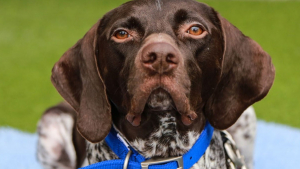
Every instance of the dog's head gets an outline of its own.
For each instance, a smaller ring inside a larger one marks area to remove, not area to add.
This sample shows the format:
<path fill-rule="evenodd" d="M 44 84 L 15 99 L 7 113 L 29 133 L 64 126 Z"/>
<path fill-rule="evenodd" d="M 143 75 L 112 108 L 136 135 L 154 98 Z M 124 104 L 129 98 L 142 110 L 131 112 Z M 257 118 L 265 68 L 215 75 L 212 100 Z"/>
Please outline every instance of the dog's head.
<path fill-rule="evenodd" d="M 274 69 L 270 57 L 256 42 L 245 36 L 237 29 L 210 7 L 192 0 L 136 0 L 127 3 L 109 12 L 89 30 L 85 36 L 63 55 L 53 68 L 51 80 L 58 91 L 64 98 L 78 113 L 77 126 L 80 133 L 88 140 L 92 142 L 97 142 L 103 139 L 108 134 L 113 121 L 116 126 L 129 139 L 146 136 L 156 124 L 156 112 L 173 111 L 177 113 L 178 130 L 190 130 L 201 131 L 207 119 L 216 129 L 225 129 L 233 124 L 247 107 L 266 96 L 274 80 Z"/>

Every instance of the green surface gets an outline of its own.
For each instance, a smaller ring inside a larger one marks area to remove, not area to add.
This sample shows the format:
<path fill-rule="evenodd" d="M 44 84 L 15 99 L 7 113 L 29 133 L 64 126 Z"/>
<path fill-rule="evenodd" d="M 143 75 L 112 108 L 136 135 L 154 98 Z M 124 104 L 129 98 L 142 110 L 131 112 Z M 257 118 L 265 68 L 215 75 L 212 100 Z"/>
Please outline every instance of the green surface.
<path fill-rule="evenodd" d="M 42 113 L 46 108 L 62 100 L 50 82 L 50 75 L 52 66 L 68 48 L 72 46 L 104 13 L 126 1 L 124 0 L 105 1 L 101 0 L 83 1 L 75 0 L 66 2 L 58 0 L 49 1 L 29 0 L 0 0 L 0 122 L 0 126 L 10 126 L 24 130 L 33 132 Z M 273 88 L 265 99 L 255 105 L 258 117 L 262 119 L 291 125 L 300 128 L 300 104 L 298 95 L 300 94 L 300 73 L 299 69 L 300 45 L 300 2 L 294 1 L 226 1 L 220 0 L 218 1 L 205 1 L 246 34 L 255 40 L 272 56 L 276 69 L 276 79 Z"/>

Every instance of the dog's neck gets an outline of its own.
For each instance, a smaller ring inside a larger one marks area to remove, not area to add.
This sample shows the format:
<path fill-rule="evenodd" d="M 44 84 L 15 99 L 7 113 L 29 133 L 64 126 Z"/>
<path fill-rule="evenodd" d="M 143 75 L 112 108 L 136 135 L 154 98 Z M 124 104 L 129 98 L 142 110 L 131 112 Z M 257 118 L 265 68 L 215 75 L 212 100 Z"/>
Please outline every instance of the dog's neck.
<path fill-rule="evenodd" d="M 212 139 L 210 143 L 210 145 L 205 152 L 205 154 L 201 157 L 197 163 L 195 163 L 191 169 L 199 169 L 197 168 L 205 169 L 209 169 L 213 168 L 224 169 L 226 168 L 225 156 L 225 152 L 224 152 L 222 139 L 219 131 L 215 130 Z M 87 144 L 87 157 L 89 164 L 93 164 L 99 162 L 116 159 L 118 159 L 117 155 L 112 151 L 104 140 L 99 143 L 94 144 L 89 142 Z M 185 151 L 185 148 L 182 150 L 181 151 Z M 151 150 L 155 150 L 157 149 L 153 149 Z M 146 145 L 145 142 L 144 145 Z"/>
<path fill-rule="evenodd" d="M 180 156 L 186 153 L 194 144 L 198 138 L 201 133 L 197 133 L 193 131 L 189 131 L 184 133 L 179 132 L 176 127 L 176 117 L 171 113 L 165 113 L 163 114 L 159 114 L 159 127 L 155 129 L 148 137 L 142 138 L 138 138 L 132 141 L 128 141 L 121 132 L 120 134 L 129 144 L 132 147 L 136 150 L 142 155 L 147 158 L 157 157 L 161 157 Z M 225 156 L 223 148 L 222 141 L 219 131 L 215 131 L 209 147 L 207 149 L 205 153 L 200 159 L 194 166 L 202 168 L 226 168 L 225 163 Z M 90 164 L 113 159 L 118 159 L 114 152 L 109 148 L 105 141 L 96 144 L 88 143 L 87 146 L 87 157 Z"/>
<path fill-rule="evenodd" d="M 188 151 L 194 144 L 200 135 L 201 134 L 193 131 L 189 131 L 184 133 L 180 133 L 177 129 L 176 117 L 171 113 L 165 113 L 159 115 L 159 124 L 158 128 L 153 131 L 148 137 L 144 138 L 138 138 L 132 141 L 128 141 L 129 144 L 142 155 L 146 158 L 157 157 L 165 157 L 178 156 L 182 155 Z"/>

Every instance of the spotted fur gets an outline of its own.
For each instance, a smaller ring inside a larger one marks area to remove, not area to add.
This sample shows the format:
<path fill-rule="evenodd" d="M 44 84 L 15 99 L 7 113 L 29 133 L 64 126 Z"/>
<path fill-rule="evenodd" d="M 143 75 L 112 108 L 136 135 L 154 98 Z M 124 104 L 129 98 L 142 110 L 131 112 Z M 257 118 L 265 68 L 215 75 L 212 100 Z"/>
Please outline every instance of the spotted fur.
<path fill-rule="evenodd" d="M 213 134 L 213 136 L 210 145 L 207 149 L 205 153 L 196 164 L 193 165 L 192 169 L 225 169 L 226 167 L 225 156 L 222 139 L 219 131 L 215 130 Z"/>
<path fill-rule="evenodd" d="M 168 113 L 164 114 L 166 115 L 160 117 L 159 129 L 153 132 L 148 138 L 142 139 L 137 139 L 131 142 L 128 142 L 131 146 L 145 157 L 148 158 L 156 156 L 166 157 L 171 156 L 177 156 L 182 155 L 187 152 L 191 148 L 198 138 L 200 134 L 192 131 L 187 132 L 185 135 L 181 135 L 176 129 L 175 117 Z M 215 131 L 211 142 L 205 153 L 201 158 L 191 169 L 206 168 L 218 168 L 222 169 L 226 168 L 224 151 L 223 148 L 223 143 L 219 131 Z M 109 148 L 105 141 L 96 144 L 88 143 L 87 149 L 88 153 L 87 157 L 90 164 L 106 160 L 117 159 L 117 157 Z"/>
<path fill-rule="evenodd" d="M 173 104 L 172 98 L 171 97 L 166 91 L 162 90 L 155 90 L 149 97 L 149 98 L 147 102 L 147 106 L 148 106 L 154 109 L 159 108 L 161 110 L 167 110 L 171 108 L 172 108 Z"/>
<path fill-rule="evenodd" d="M 188 131 L 185 135 L 181 135 L 176 128 L 176 118 L 169 113 L 167 113 L 163 116 L 159 116 L 160 121 L 159 124 L 159 128 L 153 132 L 148 138 L 139 139 L 140 138 L 128 143 L 146 158 L 150 158 L 156 156 L 165 157 L 174 156 L 178 156 L 187 152 L 193 145 L 196 141 L 200 134 L 193 131 Z"/>
<path fill-rule="evenodd" d="M 251 105 L 248 109 L 246 109 L 242 115 L 235 124 L 228 129 L 227 130 L 232 136 L 236 143 L 238 148 L 243 156 L 248 169 L 253 169 L 253 153 L 256 134 L 256 117 L 254 109 Z"/>
<path fill-rule="evenodd" d="M 118 158 L 115 154 L 109 147 L 105 141 L 104 140 L 102 141 L 94 144 L 94 143 L 87 142 L 87 157 L 89 164 L 93 164 L 98 162 L 103 161 L 114 159 L 116 159 Z"/>
<path fill-rule="evenodd" d="M 73 145 L 72 136 L 72 132 L 74 124 L 74 120 L 71 115 L 61 112 L 57 110 L 53 110 L 49 113 L 46 113 L 38 123 L 38 134 L 39 136 L 37 150 L 37 157 L 45 169 L 51 169 L 55 168 L 64 169 L 72 169 L 76 167 L 76 156 L 75 149 Z"/>
<path fill-rule="evenodd" d="M 38 131 L 39 135 L 37 156 L 44 168 L 52 168 L 71 169 L 75 168 L 76 155 L 71 138 L 72 136 L 72 129 L 74 126 L 74 120 L 70 115 L 63 112 L 52 111 L 44 114 L 38 125 Z M 198 138 L 199 134 L 189 130 L 186 134 L 182 135 L 176 130 L 176 119 L 170 112 L 163 115 L 161 113 L 159 119 L 160 119 L 159 128 L 152 133 L 148 138 L 142 139 L 137 139 L 128 143 L 144 156 L 148 158 L 156 156 L 160 156 L 164 157 L 181 155 L 187 152 L 192 146 Z M 255 133 L 255 114 L 254 110 L 251 106 L 243 114 L 233 127 L 228 129 L 236 141 L 237 145 L 247 161 L 247 167 L 251 169 L 253 156 L 253 149 Z M 210 144 L 205 153 L 195 165 L 191 169 L 197 169 L 226 168 L 224 151 L 221 136 L 219 131 L 215 130 Z M 82 166 L 108 160 L 117 159 L 118 157 L 108 146 L 104 140 L 99 143 L 94 144 L 87 141 L 87 158 Z M 155 101 L 153 98 L 153 106 Z M 127 139 L 123 136 L 125 140 Z"/>
<path fill-rule="evenodd" d="M 197 163 L 195 163 L 191 169 L 222 169 L 226 168 L 225 160 L 225 156 L 223 147 L 223 143 L 221 139 L 220 132 L 215 130 L 209 147 L 207 149 L 204 155 L 201 157 Z M 98 162 L 109 160 L 118 159 L 117 157 L 112 150 L 108 148 L 108 146 L 105 141 L 95 144 L 89 143 L 88 147 L 89 147 L 87 150 L 89 155 L 87 157 L 90 164 L 92 164 Z"/>

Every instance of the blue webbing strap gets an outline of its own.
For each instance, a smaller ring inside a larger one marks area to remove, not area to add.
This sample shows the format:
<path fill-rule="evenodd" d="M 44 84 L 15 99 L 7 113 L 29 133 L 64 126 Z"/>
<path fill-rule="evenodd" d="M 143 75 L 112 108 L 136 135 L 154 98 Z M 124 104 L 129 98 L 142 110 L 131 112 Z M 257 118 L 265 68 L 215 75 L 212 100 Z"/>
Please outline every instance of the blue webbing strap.
<path fill-rule="evenodd" d="M 108 135 L 105 140 L 108 145 L 112 150 L 120 159 L 112 160 L 105 161 L 93 164 L 86 167 L 80 169 L 123 169 L 124 160 L 129 150 L 117 136 L 117 132 L 112 128 L 112 129 Z M 204 129 L 196 142 L 193 146 L 187 153 L 183 155 L 183 159 L 184 169 L 188 169 L 192 167 L 201 157 L 205 152 L 210 143 L 213 134 L 214 128 L 207 122 Z M 141 169 L 141 162 L 147 160 L 135 150 L 131 149 L 132 150 L 132 154 L 129 160 L 128 169 Z M 175 162 L 170 162 L 165 164 L 157 165 L 150 165 L 148 169 L 177 169 L 177 162 L 173 161 Z"/>

